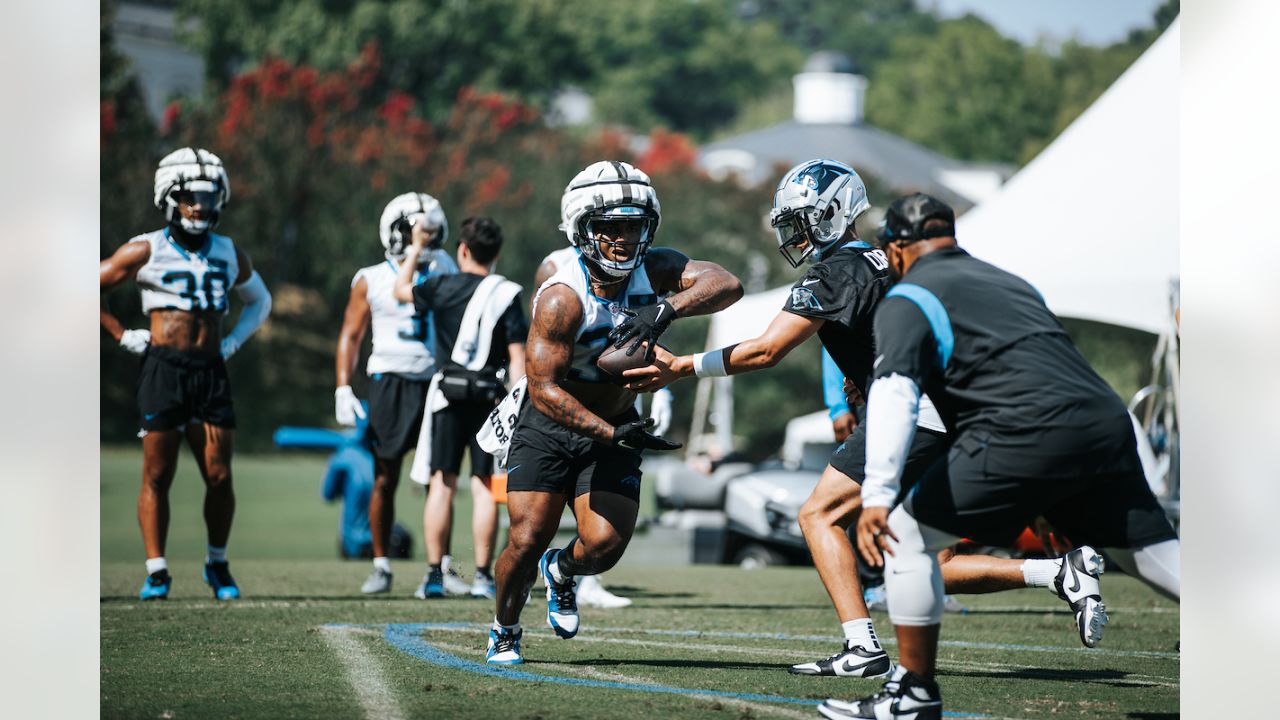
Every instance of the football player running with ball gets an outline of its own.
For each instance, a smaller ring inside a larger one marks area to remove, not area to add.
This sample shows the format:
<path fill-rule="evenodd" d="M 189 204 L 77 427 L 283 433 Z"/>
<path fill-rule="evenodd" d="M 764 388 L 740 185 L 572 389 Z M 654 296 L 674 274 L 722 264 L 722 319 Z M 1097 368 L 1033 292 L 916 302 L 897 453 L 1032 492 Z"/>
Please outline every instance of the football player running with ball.
<path fill-rule="evenodd" d="M 891 285 L 886 254 L 858 238 L 853 221 L 870 207 L 862 180 L 852 168 L 832 160 L 818 159 L 801 163 L 786 173 L 777 187 L 770 218 L 783 256 L 796 269 L 806 260 L 813 263 L 793 287 L 784 307 L 760 337 L 705 353 L 674 358 L 660 350 L 653 366 L 625 371 L 631 388 L 648 392 L 684 376 L 726 376 L 771 367 L 815 333 L 844 376 L 853 407 L 859 407 L 872 377 L 875 346 L 872 319 Z M 876 636 L 863 593 L 848 532 L 862 509 L 861 486 L 865 477 L 867 423 L 860 423 L 837 449 L 798 518 L 819 575 L 836 609 L 845 637 L 845 647 L 828 658 L 791 666 L 791 673 L 829 676 L 878 677 L 886 675 L 894 669 Z M 973 555 L 953 556 L 944 552 L 941 576 L 948 592 L 983 593 L 1027 587 L 1046 587 L 1068 602 L 1072 600 L 1053 584 L 1069 564 L 1061 560 L 1013 560 Z M 904 494 L 934 461 L 945 456 L 949 443 L 946 427 L 926 396 L 921 396 L 916 431 L 905 458 Z M 1080 622 L 1081 639 L 1087 646 L 1095 646 L 1106 618 L 1100 600 Z M 1088 563 L 1097 555 L 1088 547 L 1075 549 L 1066 559 Z M 1096 576 L 1085 579 L 1088 593 L 1097 594 Z"/>
<path fill-rule="evenodd" d="M 189 443 L 206 486 L 203 512 L 207 528 L 208 551 L 203 575 L 218 600 L 240 598 L 239 587 L 230 573 L 226 553 L 235 507 L 232 485 L 231 460 L 235 422 L 226 363 L 270 314 L 271 296 L 247 255 L 228 238 L 213 232 L 230 197 L 229 180 L 219 157 L 204 149 L 183 148 L 163 157 L 155 174 L 154 204 L 166 217 L 166 227 L 133 238 L 100 264 L 100 289 L 104 292 L 131 278 L 140 287 L 143 311 L 149 315 L 150 329 L 128 329 L 102 303 L 101 326 L 125 350 L 143 356 L 136 389 L 143 430 L 143 478 L 137 506 L 146 557 L 147 577 L 139 594 L 142 600 L 166 599 L 172 583 L 164 553 L 170 516 L 169 495 L 183 438 Z M 244 304 L 236 325 L 224 336 L 221 322 L 229 309 L 229 293 L 234 287 Z"/>
<path fill-rule="evenodd" d="M 496 616 L 490 632 L 487 662 L 505 666 L 522 662 L 520 614 L 536 574 L 542 573 L 547 587 L 548 622 L 559 637 L 571 638 L 579 631 L 574 577 L 598 574 L 616 565 L 631 537 L 638 511 L 642 450 L 672 450 L 681 446 L 650 433 L 653 419 L 641 420 L 634 407 L 635 395 L 607 377 L 595 363 L 609 344 L 646 353 L 675 318 L 712 313 L 736 302 L 743 294 L 738 279 L 715 263 L 693 260 L 670 248 L 650 248 L 660 220 L 659 200 L 647 174 L 624 162 L 602 161 L 590 165 L 570 181 L 561 200 L 562 228 L 582 259 L 562 267 L 537 290 L 526 351 L 527 394 L 516 387 L 503 405 L 517 396 L 523 401 L 505 455 L 508 472 L 509 543 L 496 564 Z M 577 518 L 577 535 L 563 548 L 547 549 L 569 501 Z M 501 406 L 490 419 L 503 415 Z"/>
<path fill-rule="evenodd" d="M 433 275 L 457 273 L 456 263 L 442 248 L 448 237 L 448 222 L 439 202 L 430 195 L 410 191 L 393 198 L 381 213 L 378 230 L 385 257 L 384 261 L 361 269 L 354 276 L 336 351 L 335 414 L 340 425 L 355 426 L 357 418 L 365 418 L 365 411 L 350 384 L 365 333 L 373 325 L 373 349 L 365 367 L 369 376 L 369 432 L 375 464 L 375 481 L 369 504 L 369 520 L 373 552 L 373 569 L 360 590 L 366 594 L 390 593 L 393 579 L 388 553 L 395 516 L 394 499 L 405 454 L 416 445 L 426 401 L 427 388 L 435 371 L 429 317 L 417 312 L 411 302 L 402 302 L 393 297 L 395 281 L 409 245 L 419 237 L 428 249 L 418 257 L 413 282 L 420 283 Z"/>
<path fill-rule="evenodd" d="M 603 584 L 603 574 L 577 577 L 577 599 L 579 604 L 602 609 L 614 609 L 627 607 L 632 604 L 631 599 L 617 595 L 609 591 Z M 561 268 L 580 262 L 578 250 L 572 246 L 559 249 L 547 255 L 542 261 L 535 274 L 534 288 L 540 287 Z M 648 416 L 654 419 L 652 434 L 662 436 L 669 427 L 672 416 L 672 392 L 664 388 L 651 394 L 650 408 Z M 641 396 L 637 395 L 636 410 L 644 415 L 641 403 Z"/>

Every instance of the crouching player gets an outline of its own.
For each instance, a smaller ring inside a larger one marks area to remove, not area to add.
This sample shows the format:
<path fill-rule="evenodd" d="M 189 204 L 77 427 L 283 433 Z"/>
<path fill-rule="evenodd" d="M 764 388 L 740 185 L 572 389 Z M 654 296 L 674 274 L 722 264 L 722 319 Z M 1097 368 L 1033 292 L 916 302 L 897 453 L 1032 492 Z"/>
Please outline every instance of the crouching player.
<path fill-rule="evenodd" d="M 868 400 L 865 505 L 857 526 L 857 547 L 870 565 L 885 565 L 889 612 L 897 633 L 901 663 L 879 693 L 850 702 L 828 700 L 819 708 L 824 717 L 928 720 L 942 717 L 941 693 L 934 678 L 942 612 L 943 578 L 934 553 L 963 535 L 991 545 L 1008 545 L 1035 516 L 1042 515 L 1074 541 L 1105 547 L 1113 561 L 1169 597 L 1180 595 L 1179 541 L 1145 480 L 1126 406 L 1088 364 L 1037 291 L 1022 279 L 972 257 L 956 244 L 953 210 L 933 197 L 917 193 L 892 203 L 878 237 L 896 283 L 875 313 L 876 363 Z M 1082 640 L 1101 630 L 1100 555 L 1068 555 L 1054 584 L 1075 612 Z M 899 503 L 898 485 L 916 429 L 922 393 L 928 394 L 955 441 Z"/>
<path fill-rule="evenodd" d="M 709 376 L 733 375 L 771 367 L 815 333 L 849 383 L 853 395 L 863 398 L 876 365 L 872 317 L 890 287 L 889 263 L 884 253 L 857 236 L 854 220 L 869 207 L 863 182 L 854 169 L 835 161 L 818 159 L 799 164 L 784 175 L 776 190 L 771 218 L 781 253 L 796 269 L 805 261 L 813 263 L 793 287 L 785 305 L 761 336 L 703 354 L 673 358 L 660 350 L 654 365 L 625 372 L 635 390 L 651 390 L 688 375 Z M 855 427 L 837 449 L 799 514 L 799 523 L 821 579 L 835 607 L 845 638 L 844 648 L 827 658 L 792 665 L 791 673 L 829 676 L 878 677 L 892 672 L 892 663 L 877 638 L 863 594 L 848 530 L 861 513 L 868 422 Z M 1064 560 L 1014 560 L 983 556 L 953 556 L 947 551 L 940 576 L 951 593 L 983 593 L 1027 587 L 1052 587 L 1068 565 Z M 904 460 L 903 488 L 909 489 L 937 459 L 945 456 L 949 443 L 948 429 L 925 395 L 913 420 L 919 426 Z M 1082 640 L 1088 646 L 1096 645 L 1106 618 L 1100 603 L 1079 620 Z M 1071 554 L 1079 561 L 1097 556 L 1091 548 L 1079 548 Z M 1054 592 L 1065 601 L 1073 599 L 1058 588 Z"/>

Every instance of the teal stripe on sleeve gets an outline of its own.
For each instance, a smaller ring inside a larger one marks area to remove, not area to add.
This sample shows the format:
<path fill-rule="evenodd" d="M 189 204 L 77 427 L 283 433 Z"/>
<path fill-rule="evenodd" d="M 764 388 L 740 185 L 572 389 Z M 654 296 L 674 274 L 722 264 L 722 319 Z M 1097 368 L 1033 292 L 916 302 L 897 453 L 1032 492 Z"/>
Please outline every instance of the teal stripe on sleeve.
<path fill-rule="evenodd" d="M 945 371 L 954 348 L 954 336 L 948 313 L 938 298 L 930 291 L 921 286 L 909 283 L 898 283 L 891 288 L 886 297 L 902 297 L 911 301 L 918 306 L 929 323 L 936 341 L 939 366 Z"/>

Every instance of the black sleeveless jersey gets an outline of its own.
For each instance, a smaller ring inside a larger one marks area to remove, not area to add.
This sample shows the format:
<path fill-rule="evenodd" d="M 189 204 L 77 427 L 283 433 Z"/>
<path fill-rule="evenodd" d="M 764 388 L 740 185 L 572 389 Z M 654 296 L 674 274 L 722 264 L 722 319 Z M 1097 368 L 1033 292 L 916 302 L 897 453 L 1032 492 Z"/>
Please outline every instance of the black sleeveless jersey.
<path fill-rule="evenodd" d="M 851 381 L 865 397 L 871 377 L 875 352 L 873 318 L 877 306 L 890 287 L 891 279 L 888 273 L 888 262 L 883 253 L 863 241 L 854 241 L 845 244 L 825 259 L 814 264 L 793 286 L 783 309 L 788 312 L 825 321 L 818 333 L 818 337 L 845 377 Z"/>

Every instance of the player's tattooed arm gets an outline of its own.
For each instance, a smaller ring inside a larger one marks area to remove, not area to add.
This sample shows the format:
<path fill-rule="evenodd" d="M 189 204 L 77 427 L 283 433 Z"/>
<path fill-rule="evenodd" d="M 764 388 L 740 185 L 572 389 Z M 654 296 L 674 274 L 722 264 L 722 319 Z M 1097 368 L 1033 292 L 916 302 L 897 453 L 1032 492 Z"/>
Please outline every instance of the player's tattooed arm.
<path fill-rule="evenodd" d="M 671 248 L 655 248 L 647 254 L 645 262 L 646 270 L 656 291 L 660 293 L 673 293 L 667 300 L 679 317 L 710 314 L 730 306 L 745 294 L 738 278 L 716 263 L 694 260 Z"/>
<path fill-rule="evenodd" d="M 586 408 L 581 402 L 562 387 L 559 382 L 567 375 L 571 363 L 576 331 L 582 320 L 582 308 L 577 296 L 567 286 L 555 285 L 541 293 L 526 345 L 526 361 L 525 368 L 528 379 L 528 395 L 535 408 L 554 422 L 578 433 L 606 443 L 612 440 L 614 427 Z"/>
<path fill-rule="evenodd" d="M 138 241 L 125 243 L 110 257 L 100 261 L 100 291 L 103 295 L 100 304 L 100 321 L 103 328 L 114 340 L 119 341 L 125 329 L 122 323 L 108 308 L 105 293 L 127 280 L 133 278 L 141 267 L 150 259 L 150 243 Z"/>

